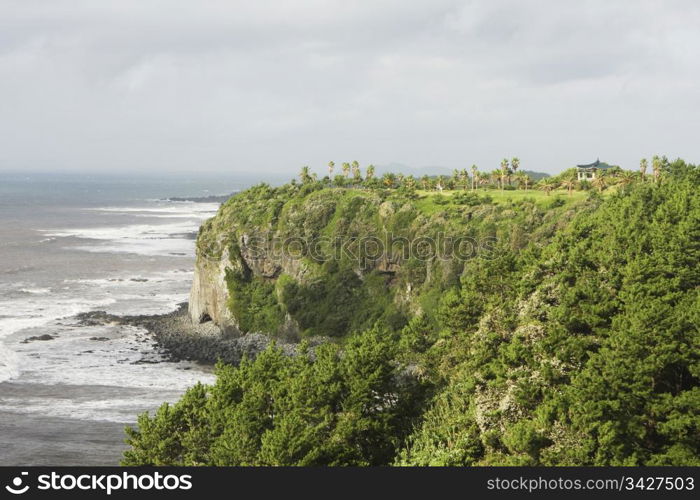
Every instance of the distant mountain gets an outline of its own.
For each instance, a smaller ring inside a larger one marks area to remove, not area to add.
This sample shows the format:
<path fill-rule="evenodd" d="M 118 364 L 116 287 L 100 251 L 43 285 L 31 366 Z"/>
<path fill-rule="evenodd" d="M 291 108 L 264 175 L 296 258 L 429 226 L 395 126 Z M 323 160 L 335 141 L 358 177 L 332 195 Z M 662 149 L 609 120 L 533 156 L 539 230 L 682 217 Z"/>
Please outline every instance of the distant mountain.
<path fill-rule="evenodd" d="M 540 179 L 551 177 L 551 175 L 547 173 L 527 170 L 520 170 L 525 173 L 534 180 L 537 181 L 542 180 Z"/>

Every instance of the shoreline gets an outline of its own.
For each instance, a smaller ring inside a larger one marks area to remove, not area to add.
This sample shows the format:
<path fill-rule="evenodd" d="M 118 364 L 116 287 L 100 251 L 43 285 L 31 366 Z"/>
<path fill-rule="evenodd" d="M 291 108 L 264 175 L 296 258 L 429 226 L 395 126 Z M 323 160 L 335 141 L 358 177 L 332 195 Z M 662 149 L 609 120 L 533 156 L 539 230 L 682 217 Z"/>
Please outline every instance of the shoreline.
<path fill-rule="evenodd" d="M 224 336 L 216 325 L 212 322 L 193 324 L 188 314 L 188 302 L 179 303 L 177 310 L 168 313 L 152 315 L 116 315 L 100 311 L 93 311 L 79 314 L 74 317 L 84 326 L 97 325 L 117 324 L 141 327 L 149 333 L 170 361 L 192 361 L 205 365 L 213 365 L 220 361 L 229 364 L 238 365 L 244 357 L 253 358 L 274 341 L 287 355 L 295 355 L 297 344 L 284 343 L 261 333 L 248 333 L 238 337 Z"/>

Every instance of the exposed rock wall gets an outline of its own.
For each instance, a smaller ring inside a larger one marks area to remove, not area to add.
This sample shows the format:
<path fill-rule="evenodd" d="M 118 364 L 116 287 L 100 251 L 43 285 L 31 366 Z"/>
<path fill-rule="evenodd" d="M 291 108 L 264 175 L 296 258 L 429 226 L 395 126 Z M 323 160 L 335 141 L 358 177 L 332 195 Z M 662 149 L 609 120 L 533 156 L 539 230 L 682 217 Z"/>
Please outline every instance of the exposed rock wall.
<path fill-rule="evenodd" d="M 229 298 L 228 289 L 225 278 L 227 269 L 230 265 L 229 252 L 226 247 L 222 253 L 220 260 L 213 260 L 201 255 L 197 256 L 189 303 L 189 313 L 191 320 L 195 323 L 201 323 L 212 320 L 225 334 L 235 334 L 239 333 L 238 327 L 227 306 Z"/>

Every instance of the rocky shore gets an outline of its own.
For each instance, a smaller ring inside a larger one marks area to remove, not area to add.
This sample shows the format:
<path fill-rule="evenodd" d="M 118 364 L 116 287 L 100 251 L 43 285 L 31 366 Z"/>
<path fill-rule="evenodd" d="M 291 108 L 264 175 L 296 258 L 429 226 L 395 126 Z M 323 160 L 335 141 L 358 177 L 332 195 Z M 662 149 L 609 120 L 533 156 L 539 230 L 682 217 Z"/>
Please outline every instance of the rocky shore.
<path fill-rule="evenodd" d="M 187 303 L 183 303 L 172 313 L 157 315 L 119 316 L 100 311 L 93 311 L 77 315 L 77 319 L 85 325 L 122 324 L 142 327 L 147 330 L 169 358 L 174 361 L 185 360 L 195 361 L 207 364 L 213 364 L 220 360 L 226 363 L 236 365 L 246 356 L 252 358 L 265 349 L 273 341 L 269 336 L 259 333 L 250 333 L 240 336 L 231 336 L 223 335 L 218 327 L 212 322 L 194 324 L 188 314 Z M 293 355 L 296 351 L 296 344 L 284 343 L 277 341 L 277 345 L 288 355 Z"/>

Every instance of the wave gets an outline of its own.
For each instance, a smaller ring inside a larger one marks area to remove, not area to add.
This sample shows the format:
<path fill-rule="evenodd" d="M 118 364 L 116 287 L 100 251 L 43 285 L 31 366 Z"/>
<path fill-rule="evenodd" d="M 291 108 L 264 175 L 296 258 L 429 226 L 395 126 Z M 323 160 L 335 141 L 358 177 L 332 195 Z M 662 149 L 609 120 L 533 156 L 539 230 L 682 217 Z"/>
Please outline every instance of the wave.
<path fill-rule="evenodd" d="M 12 379 L 18 377 L 20 372 L 19 367 L 19 359 L 16 353 L 5 347 L 0 341 L 0 382 Z"/>
<path fill-rule="evenodd" d="M 113 303 L 115 299 L 111 298 L 99 300 L 86 300 L 78 301 L 73 297 L 55 298 L 48 296 L 41 301 L 19 298 L 12 300 L 3 300 L 0 304 L 0 361 L 0 382 L 18 377 L 20 373 L 21 358 L 18 354 L 3 344 L 3 340 L 13 334 L 27 329 L 41 327 L 59 319 L 71 317 L 79 313 L 91 310 L 95 308 Z"/>
<path fill-rule="evenodd" d="M 156 214 L 164 214 L 190 217 L 211 216 L 220 208 L 218 203 L 171 202 L 170 202 L 166 205 L 141 207 L 100 207 L 89 209 L 93 211 L 111 213 L 138 214 L 145 214 L 149 216 L 156 216 Z"/>
<path fill-rule="evenodd" d="M 81 251 L 116 253 L 132 253 L 150 256 L 158 256 L 181 255 L 192 256 L 194 251 L 191 235 L 195 234 L 199 226 L 197 222 L 186 221 L 166 224 L 136 224 L 112 227 L 78 228 L 55 230 L 42 230 L 46 235 L 61 238 L 74 238 L 86 240 L 93 240 L 99 243 L 92 245 L 76 245 L 71 247 Z"/>
<path fill-rule="evenodd" d="M 118 226 L 106 226 L 82 228 L 50 229 L 39 230 L 48 238 L 73 238 L 96 241 L 96 244 L 70 246 L 71 248 L 83 251 L 105 253 L 130 253 L 148 256 L 185 256 L 190 258 L 194 256 L 194 246 L 192 242 L 203 220 L 213 215 L 218 207 L 218 204 L 198 204 L 192 203 L 184 206 L 106 207 L 91 209 L 99 212 L 128 214 L 133 217 L 152 217 L 164 219 L 168 222 L 147 224 L 130 224 Z"/>

